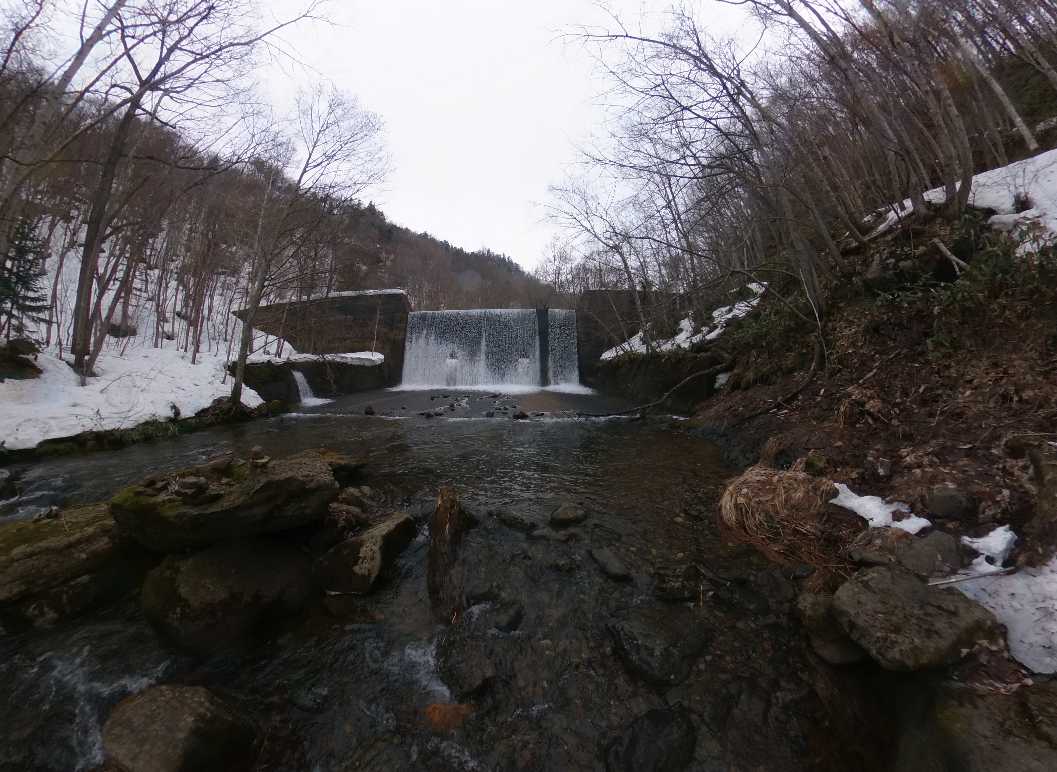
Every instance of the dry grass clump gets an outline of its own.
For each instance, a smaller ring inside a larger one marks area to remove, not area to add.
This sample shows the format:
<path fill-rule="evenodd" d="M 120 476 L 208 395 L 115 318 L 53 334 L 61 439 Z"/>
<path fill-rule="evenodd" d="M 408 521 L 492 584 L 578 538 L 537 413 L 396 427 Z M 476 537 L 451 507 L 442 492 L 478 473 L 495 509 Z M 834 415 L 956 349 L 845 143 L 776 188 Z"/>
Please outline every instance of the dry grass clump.
<path fill-rule="evenodd" d="M 837 493 L 831 480 L 812 476 L 798 470 L 782 471 L 754 465 L 728 485 L 720 501 L 721 522 L 740 539 L 754 546 L 770 559 L 783 563 L 808 564 L 825 573 L 840 572 L 845 567 L 844 548 L 855 533 L 845 525 L 833 522 L 826 512 L 826 505 Z"/>

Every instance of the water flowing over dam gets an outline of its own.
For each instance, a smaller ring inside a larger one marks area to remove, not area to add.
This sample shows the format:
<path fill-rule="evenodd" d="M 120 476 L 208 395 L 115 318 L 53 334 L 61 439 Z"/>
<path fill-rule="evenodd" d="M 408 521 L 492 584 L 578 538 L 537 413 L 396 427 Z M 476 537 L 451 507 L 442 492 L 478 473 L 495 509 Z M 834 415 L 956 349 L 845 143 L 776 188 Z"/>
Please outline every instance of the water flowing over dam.
<path fill-rule="evenodd" d="M 527 389 L 551 386 L 574 386 L 579 384 L 578 372 L 575 310 L 475 309 L 471 310 L 414 312 L 409 314 L 402 384 L 404 388 L 441 388 L 456 387 L 490 389 Z"/>

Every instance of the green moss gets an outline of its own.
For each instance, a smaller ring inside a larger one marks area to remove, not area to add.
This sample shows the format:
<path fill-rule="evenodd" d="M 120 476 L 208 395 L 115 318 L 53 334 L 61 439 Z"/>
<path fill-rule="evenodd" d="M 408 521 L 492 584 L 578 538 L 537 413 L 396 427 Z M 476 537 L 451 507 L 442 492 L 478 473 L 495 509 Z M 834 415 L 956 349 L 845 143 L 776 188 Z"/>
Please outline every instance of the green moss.
<path fill-rule="evenodd" d="M 18 549 L 62 537 L 67 537 L 103 524 L 110 518 L 106 504 L 92 504 L 62 511 L 56 518 L 38 521 L 19 521 L 0 525 L 0 556 L 6 556 Z"/>
<path fill-rule="evenodd" d="M 149 514 L 160 513 L 166 508 L 166 503 L 157 496 L 151 494 L 141 486 L 134 485 L 125 488 L 118 492 L 110 501 L 111 506 L 123 511 L 135 514 Z"/>

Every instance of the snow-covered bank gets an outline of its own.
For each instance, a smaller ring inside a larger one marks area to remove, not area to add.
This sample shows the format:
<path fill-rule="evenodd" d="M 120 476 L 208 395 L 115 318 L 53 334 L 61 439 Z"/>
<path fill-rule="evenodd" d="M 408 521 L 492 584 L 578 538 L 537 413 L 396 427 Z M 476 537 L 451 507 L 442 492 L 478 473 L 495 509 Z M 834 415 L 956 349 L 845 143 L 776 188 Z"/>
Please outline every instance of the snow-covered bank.
<path fill-rule="evenodd" d="M 758 304 L 766 288 L 766 283 L 751 283 L 745 286 L 755 294 L 752 298 L 729 305 L 716 308 L 712 313 L 711 323 L 694 332 L 696 326 L 692 317 L 683 318 L 679 323 L 679 331 L 673 338 L 652 341 L 654 350 L 664 352 L 690 348 L 694 344 L 701 341 L 712 341 L 721 336 L 728 324 L 749 314 Z M 643 332 L 639 331 L 636 335 L 602 353 L 600 359 L 604 361 L 629 353 L 646 353 L 648 347 Z"/>
<path fill-rule="evenodd" d="M 84 431 L 128 428 L 149 420 L 173 418 L 175 406 L 184 418 L 208 406 L 217 398 L 229 396 L 231 377 L 225 378 L 226 359 L 201 351 L 196 364 L 191 364 L 191 355 L 178 350 L 175 343 L 168 342 L 168 348 L 131 347 L 122 355 L 116 347 L 109 347 L 100 357 L 96 367 L 98 375 L 81 388 L 77 374 L 52 350 L 42 352 L 35 362 L 44 372 L 39 378 L 24 380 L 9 379 L 0 384 L 0 437 L 8 450 L 31 448 L 47 439 L 70 436 Z M 252 389 L 244 388 L 243 403 L 248 407 L 255 407 L 263 401 Z"/>

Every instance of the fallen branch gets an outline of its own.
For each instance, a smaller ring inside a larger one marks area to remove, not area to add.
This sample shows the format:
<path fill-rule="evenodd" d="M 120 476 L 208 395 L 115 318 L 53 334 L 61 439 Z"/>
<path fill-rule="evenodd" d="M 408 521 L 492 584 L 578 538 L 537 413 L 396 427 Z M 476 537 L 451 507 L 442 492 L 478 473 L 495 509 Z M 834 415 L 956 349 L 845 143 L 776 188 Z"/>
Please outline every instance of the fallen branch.
<path fill-rule="evenodd" d="M 968 264 L 955 256 L 938 238 L 934 238 L 931 243 L 940 251 L 940 253 L 950 261 L 955 270 L 956 275 L 960 276 L 963 270 L 967 270 L 969 266 Z"/>
<path fill-rule="evenodd" d="M 963 582 L 991 577 L 1008 575 L 1016 572 L 1019 568 L 1015 566 L 981 574 L 958 576 L 945 579 L 929 581 L 928 584 L 930 587 L 950 585 Z"/>
<path fill-rule="evenodd" d="M 652 402 L 622 411 L 607 413 L 577 413 L 578 417 L 602 418 L 629 415 L 637 413 L 644 415 L 650 410 L 661 406 L 667 402 L 673 394 L 690 382 L 702 377 L 717 375 L 731 366 L 732 362 L 728 359 L 721 363 L 705 370 L 692 374 L 678 383 L 658 399 Z"/>

